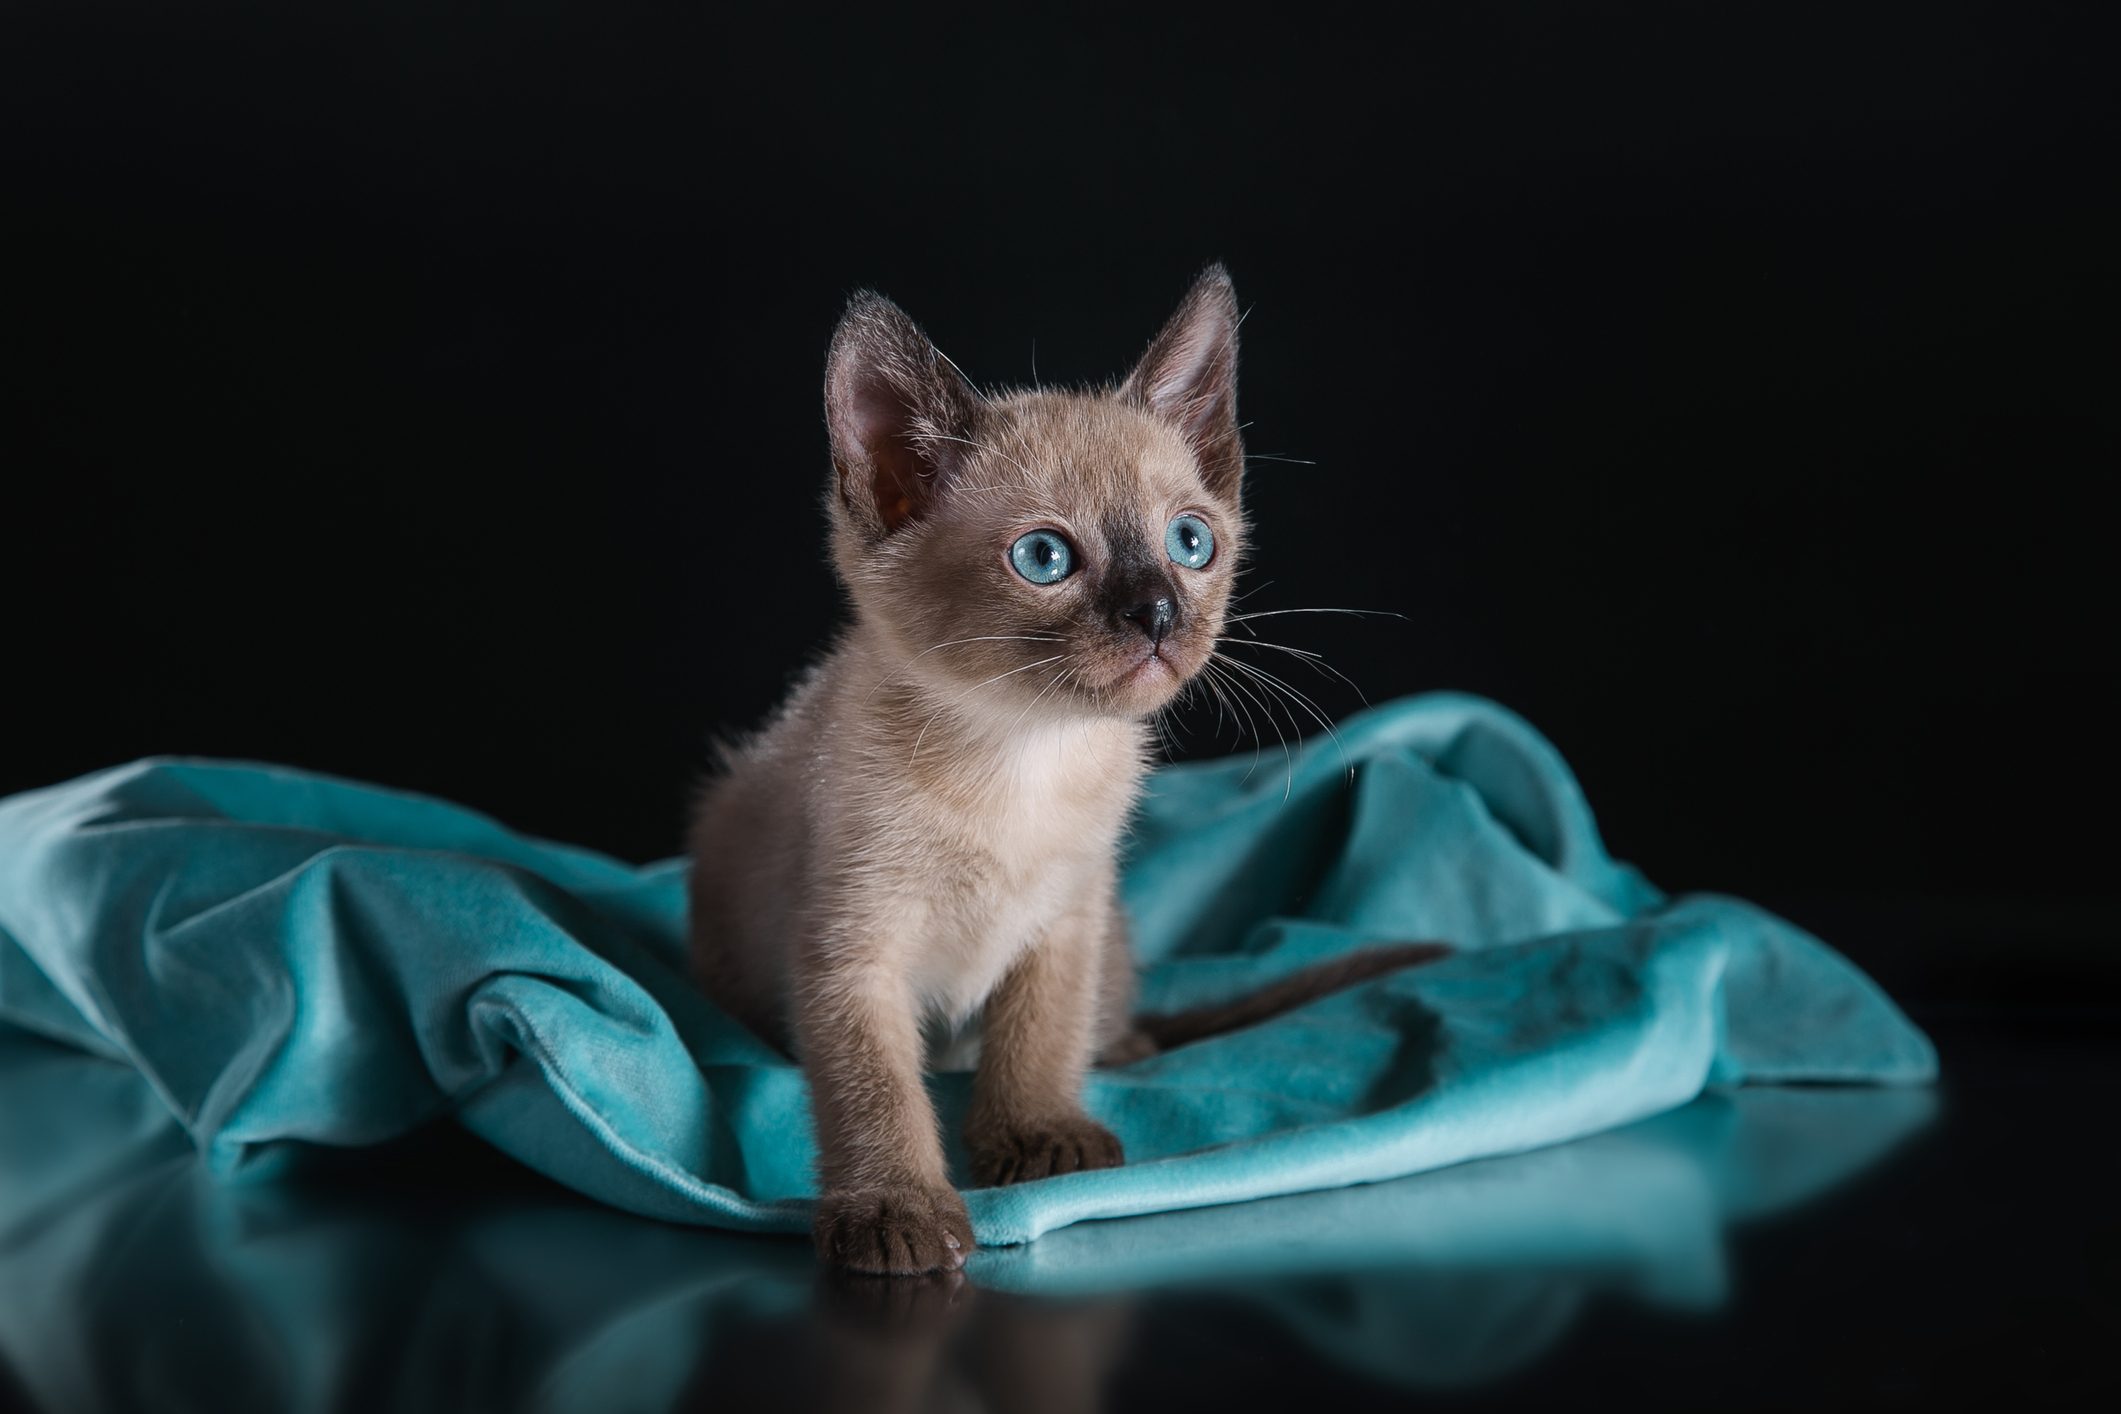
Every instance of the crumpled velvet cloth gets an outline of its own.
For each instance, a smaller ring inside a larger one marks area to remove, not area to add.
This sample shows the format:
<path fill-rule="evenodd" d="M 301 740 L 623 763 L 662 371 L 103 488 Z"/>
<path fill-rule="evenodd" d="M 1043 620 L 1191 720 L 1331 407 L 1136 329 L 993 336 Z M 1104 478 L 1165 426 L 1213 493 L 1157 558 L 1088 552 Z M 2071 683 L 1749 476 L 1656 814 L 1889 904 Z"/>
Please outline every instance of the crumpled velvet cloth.
<path fill-rule="evenodd" d="M 1605 853 L 1578 785 L 1555 749 L 1515 715 L 1477 698 L 1426 695 L 1365 712 L 1285 765 L 1279 752 L 1167 768 L 1155 775 L 1129 846 L 1124 888 L 1142 962 L 1144 1008 L 1165 1011 L 1237 994 L 1342 950 L 1393 939 L 1446 939 L 1461 955 L 1360 985 L 1267 1022 L 1091 1077 L 1086 1103 L 1126 1144 L 1126 1166 L 967 1195 L 982 1243 L 1019 1243 L 1069 1223 L 1363 1183 L 1572 1139 L 1680 1106 L 1708 1087 L 1795 1081 L 1900 1084 L 1934 1077 L 1930 1043 L 1863 974 L 1817 939 L 1742 900 L 1664 894 Z M 512 832 L 480 814 L 434 799 L 262 765 L 154 758 L 0 801 L 0 1020 L 133 1065 L 221 1173 L 273 1173 L 323 1146 L 376 1144 L 444 1115 L 562 1184 L 639 1214 L 740 1230 L 803 1230 L 815 1190 L 806 1085 L 799 1069 L 715 1010 L 683 974 L 683 862 L 638 867 Z M 931 1087 L 954 1134 L 971 1077 L 945 1073 Z"/>

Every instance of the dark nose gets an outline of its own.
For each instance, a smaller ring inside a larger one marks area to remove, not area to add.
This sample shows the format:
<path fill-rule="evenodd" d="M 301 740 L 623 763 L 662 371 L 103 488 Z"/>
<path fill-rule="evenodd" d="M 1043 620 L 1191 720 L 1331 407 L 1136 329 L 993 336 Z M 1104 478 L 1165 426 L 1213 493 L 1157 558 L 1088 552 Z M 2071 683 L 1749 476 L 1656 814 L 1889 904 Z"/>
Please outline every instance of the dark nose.
<path fill-rule="evenodd" d="M 1160 645 L 1161 641 L 1178 622 L 1178 610 L 1175 600 L 1167 594 L 1158 594 L 1153 598 L 1121 610 L 1120 617 L 1136 625 L 1151 641 L 1153 645 Z"/>

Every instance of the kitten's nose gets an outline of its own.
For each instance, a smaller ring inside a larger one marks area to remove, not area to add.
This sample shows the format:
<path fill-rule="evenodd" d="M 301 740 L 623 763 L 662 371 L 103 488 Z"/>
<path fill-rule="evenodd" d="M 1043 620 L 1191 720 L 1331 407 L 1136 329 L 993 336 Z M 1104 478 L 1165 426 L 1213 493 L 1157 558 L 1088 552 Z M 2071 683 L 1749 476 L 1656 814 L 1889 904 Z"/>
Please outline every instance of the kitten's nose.
<path fill-rule="evenodd" d="M 1160 645 L 1161 641 L 1178 622 L 1178 612 L 1175 600 L 1167 594 L 1159 594 L 1154 598 L 1122 610 L 1119 617 L 1136 625 L 1151 641 L 1153 645 Z"/>

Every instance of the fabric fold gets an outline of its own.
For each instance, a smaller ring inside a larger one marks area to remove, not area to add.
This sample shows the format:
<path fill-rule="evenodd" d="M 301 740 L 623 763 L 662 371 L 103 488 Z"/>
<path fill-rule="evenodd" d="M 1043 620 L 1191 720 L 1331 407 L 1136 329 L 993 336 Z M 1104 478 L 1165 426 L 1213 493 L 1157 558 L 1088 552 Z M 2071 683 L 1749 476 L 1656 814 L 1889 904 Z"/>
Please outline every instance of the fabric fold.
<path fill-rule="evenodd" d="M 1582 793 L 1556 750 L 1518 717 L 1479 699 L 1444 694 L 1385 705 L 1294 751 L 1172 767 L 1156 774 L 1132 834 L 1123 888 L 1143 964 L 1144 1006 L 1163 1010 L 1239 994 L 1332 953 L 1388 940 L 1444 939 L 1462 950 L 1447 961 L 1375 980 L 1259 1025 L 1092 1077 L 1086 1100 L 1127 1145 L 1128 1165 L 968 1196 L 982 1242 L 1018 1243 L 1065 1224 L 1374 1181 L 1576 1138 L 1680 1106 L 1707 1087 L 1769 1082 L 1917 1083 L 1936 1073 L 1931 1046 L 1867 977 L 1817 939 L 1749 903 L 1707 894 L 1670 899 L 1605 851 Z M 752 1230 L 802 1230 L 814 1192 L 807 1093 L 800 1071 L 707 1002 L 684 976 L 682 862 L 638 867 L 518 833 L 451 803 L 267 765 L 153 758 L 0 801 L 0 1020 L 135 1065 L 221 1173 L 268 1173 L 305 1148 L 380 1143 L 447 1113 L 519 1161 L 606 1203 L 665 1219 Z M 947 1124 L 963 1113 L 965 1076 L 938 1075 L 933 1088 Z"/>

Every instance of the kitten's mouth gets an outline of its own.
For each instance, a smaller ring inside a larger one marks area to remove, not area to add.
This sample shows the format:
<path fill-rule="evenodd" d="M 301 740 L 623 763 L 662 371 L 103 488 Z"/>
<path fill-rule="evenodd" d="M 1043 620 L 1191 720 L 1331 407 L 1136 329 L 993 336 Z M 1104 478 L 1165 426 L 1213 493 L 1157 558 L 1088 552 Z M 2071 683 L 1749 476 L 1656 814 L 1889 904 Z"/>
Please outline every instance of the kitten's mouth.
<path fill-rule="evenodd" d="M 1119 676 L 1112 685 L 1112 690 L 1142 686 L 1162 678 L 1177 679 L 1179 675 L 1176 668 L 1156 649 L 1152 648 Z"/>

